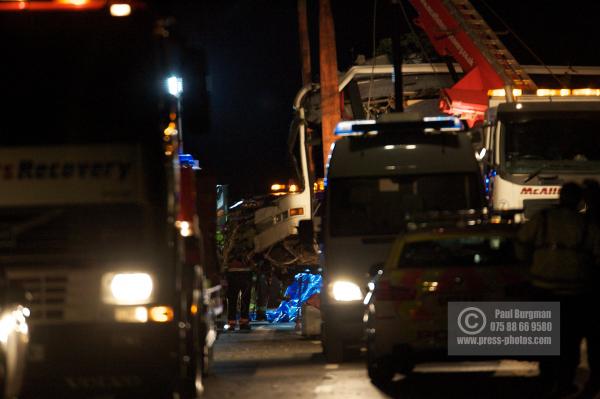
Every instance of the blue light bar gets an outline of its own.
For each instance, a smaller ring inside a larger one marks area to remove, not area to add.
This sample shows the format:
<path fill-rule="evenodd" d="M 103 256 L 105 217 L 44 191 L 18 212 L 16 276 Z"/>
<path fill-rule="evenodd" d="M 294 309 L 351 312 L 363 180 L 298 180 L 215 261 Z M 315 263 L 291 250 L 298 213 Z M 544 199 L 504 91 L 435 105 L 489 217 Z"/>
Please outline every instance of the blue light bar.
<path fill-rule="evenodd" d="M 356 120 L 339 122 L 336 127 L 335 132 L 335 136 L 352 136 L 377 135 L 380 131 L 385 133 L 392 132 L 412 131 L 419 130 L 425 133 L 438 133 L 462 131 L 464 127 L 460 119 L 453 116 L 435 116 L 423 117 L 417 114 L 402 113 L 384 115 L 378 120 Z"/>
<path fill-rule="evenodd" d="M 436 128 L 425 128 L 424 131 L 427 132 L 439 131 L 443 132 L 456 131 L 462 131 L 463 127 L 462 123 L 458 117 L 450 116 L 436 116 L 432 117 L 424 117 L 423 120 L 426 123 L 432 122 L 435 123 L 442 123 L 446 122 L 448 125 Z"/>
<path fill-rule="evenodd" d="M 199 169 L 199 161 L 193 158 L 194 157 L 190 154 L 179 154 L 179 162 L 181 166 L 187 167 L 191 167 L 195 169 Z"/>
<path fill-rule="evenodd" d="M 373 125 L 377 122 L 374 120 L 354 120 L 350 121 L 342 121 L 338 123 L 335 129 L 334 134 L 338 136 L 357 136 L 365 134 L 365 126 L 369 125 Z"/>

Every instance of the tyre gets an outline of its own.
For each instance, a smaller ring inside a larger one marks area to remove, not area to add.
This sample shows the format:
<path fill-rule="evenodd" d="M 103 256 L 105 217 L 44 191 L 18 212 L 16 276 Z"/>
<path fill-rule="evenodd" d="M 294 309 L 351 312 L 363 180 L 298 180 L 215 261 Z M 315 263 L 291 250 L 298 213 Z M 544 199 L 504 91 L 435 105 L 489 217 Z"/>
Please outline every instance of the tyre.
<path fill-rule="evenodd" d="M 199 399 L 202 395 L 204 391 L 204 385 L 205 343 L 204 338 L 200 332 L 198 317 L 192 320 L 192 325 L 187 344 L 187 353 L 188 359 L 185 374 L 179 377 L 179 383 L 171 397 L 179 399 Z"/>
<path fill-rule="evenodd" d="M 407 375 L 411 374 L 415 367 L 416 362 L 414 354 L 410 347 L 406 346 L 401 346 L 395 348 L 393 355 L 395 370 L 396 371 L 407 376 Z"/>
<path fill-rule="evenodd" d="M 203 363 L 202 355 L 198 353 L 193 356 L 195 358 L 191 360 L 189 370 L 187 375 L 182 379 L 180 387 L 177 391 L 179 399 L 199 399 L 202 395 L 204 391 L 204 378 L 202 365 Z"/>
<path fill-rule="evenodd" d="M 395 373 L 394 365 L 392 361 L 391 355 L 383 356 L 382 357 L 378 356 L 373 347 L 373 337 L 369 337 L 367 340 L 367 367 L 368 375 L 373 384 L 377 386 L 383 386 L 391 382 Z"/>
<path fill-rule="evenodd" d="M 384 358 L 376 360 L 369 360 L 367 365 L 368 373 L 370 379 L 374 385 L 379 386 L 383 386 L 389 384 L 392 380 L 395 374 L 394 368 L 392 363 L 389 358 Z"/>
<path fill-rule="evenodd" d="M 199 321 L 196 317 L 192 334 L 193 340 L 191 351 L 192 356 L 191 363 L 190 372 L 188 375 L 189 380 L 188 383 L 188 391 L 190 395 L 181 399 L 197 399 L 201 397 L 204 392 L 204 374 L 205 376 L 204 368 L 205 362 L 208 362 L 206 350 L 205 335 L 200 333 L 201 330 L 198 325 Z"/>
<path fill-rule="evenodd" d="M 410 375 L 413 371 L 415 367 L 415 365 L 412 361 L 408 360 L 401 360 L 397 365 L 396 367 L 396 371 L 406 376 Z"/>

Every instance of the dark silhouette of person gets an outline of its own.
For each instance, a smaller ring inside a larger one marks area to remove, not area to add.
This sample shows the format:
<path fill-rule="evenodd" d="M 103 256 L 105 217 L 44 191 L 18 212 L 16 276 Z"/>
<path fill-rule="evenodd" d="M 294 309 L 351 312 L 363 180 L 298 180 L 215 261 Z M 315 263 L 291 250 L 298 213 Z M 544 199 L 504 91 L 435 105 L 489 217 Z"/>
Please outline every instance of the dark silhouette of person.
<path fill-rule="evenodd" d="M 588 361 L 590 369 L 590 374 L 586 384 L 583 390 L 577 397 L 577 399 L 592 399 L 596 397 L 600 394 L 600 318 L 592 316 L 587 318 L 587 322 L 585 326 L 584 333 L 587 343 L 587 347 Z M 600 229 L 600 183 L 592 179 L 583 181 L 583 196 L 586 210 L 585 214 L 589 224 L 593 225 Z M 587 303 L 590 304 L 597 302 L 592 286 L 597 282 L 600 277 L 600 272 L 597 267 L 592 269 L 592 277 L 589 281 L 590 288 L 587 290 Z"/>
<path fill-rule="evenodd" d="M 590 280 L 600 255 L 600 233 L 597 226 L 589 221 L 580 211 L 582 205 L 583 189 L 575 183 L 565 183 L 561 190 L 558 206 L 540 211 L 521 227 L 518 236 L 521 243 L 530 248 L 533 255 L 530 272 L 534 295 L 537 300 L 560 302 L 561 315 L 560 346 L 561 354 L 559 358 L 545 357 L 540 362 L 541 379 L 549 389 L 551 395 L 564 395 L 576 393 L 577 388 L 574 384 L 576 370 L 580 361 L 580 345 L 585 329 L 585 320 L 592 316 L 587 311 L 586 302 L 589 296 Z"/>

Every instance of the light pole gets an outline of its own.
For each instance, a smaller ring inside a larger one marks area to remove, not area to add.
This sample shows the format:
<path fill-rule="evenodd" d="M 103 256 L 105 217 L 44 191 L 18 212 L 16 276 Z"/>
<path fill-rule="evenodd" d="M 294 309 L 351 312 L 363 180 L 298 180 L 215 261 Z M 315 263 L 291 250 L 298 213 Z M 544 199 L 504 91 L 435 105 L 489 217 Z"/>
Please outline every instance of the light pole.
<path fill-rule="evenodd" d="M 167 79 L 167 86 L 169 94 L 170 94 L 176 98 L 177 121 L 178 141 L 178 153 L 183 154 L 182 124 L 182 110 L 181 97 L 183 90 L 183 82 L 182 78 L 176 76 L 172 76 Z"/>

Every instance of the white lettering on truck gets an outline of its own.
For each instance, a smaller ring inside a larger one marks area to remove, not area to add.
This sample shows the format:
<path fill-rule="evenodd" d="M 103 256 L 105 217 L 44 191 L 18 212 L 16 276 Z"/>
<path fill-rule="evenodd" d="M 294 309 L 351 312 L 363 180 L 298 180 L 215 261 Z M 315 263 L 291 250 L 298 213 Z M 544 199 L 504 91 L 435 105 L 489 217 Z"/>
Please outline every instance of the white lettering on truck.
<path fill-rule="evenodd" d="M 0 179 L 5 180 L 34 180 L 67 179 L 115 179 L 119 181 L 124 181 L 128 176 L 133 166 L 133 162 L 109 161 L 63 161 L 37 162 L 33 160 L 23 159 L 15 163 L 0 163 Z"/>

